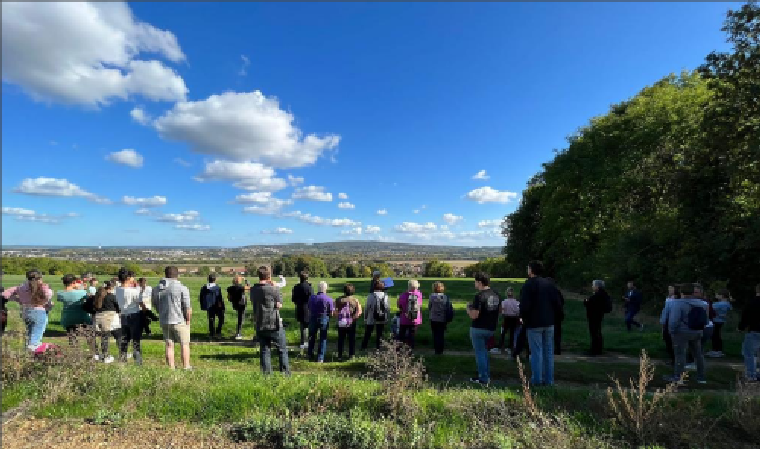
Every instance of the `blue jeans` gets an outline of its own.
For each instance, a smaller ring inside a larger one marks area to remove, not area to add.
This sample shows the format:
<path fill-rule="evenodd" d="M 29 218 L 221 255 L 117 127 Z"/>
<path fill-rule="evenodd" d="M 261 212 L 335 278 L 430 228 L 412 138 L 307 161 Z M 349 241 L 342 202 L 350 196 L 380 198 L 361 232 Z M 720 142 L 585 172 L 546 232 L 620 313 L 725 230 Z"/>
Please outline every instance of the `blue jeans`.
<path fill-rule="evenodd" d="M 634 306 L 630 306 L 626 309 L 625 316 L 625 323 L 628 331 L 630 331 L 633 325 L 640 327 L 640 322 L 635 321 L 635 317 L 639 312 L 640 307 Z"/>
<path fill-rule="evenodd" d="M 309 334 L 308 355 L 310 359 L 313 357 L 314 347 L 316 342 L 317 332 L 319 330 L 319 344 L 317 358 L 318 361 L 324 361 L 327 345 L 327 334 L 329 326 L 329 315 L 312 316 L 309 325 Z"/>
<path fill-rule="evenodd" d="M 742 348 L 745 363 L 746 377 L 751 380 L 755 380 L 760 379 L 760 373 L 756 365 L 756 356 L 758 351 L 760 351 L 760 332 L 748 332 L 745 336 Z"/>
<path fill-rule="evenodd" d="M 479 380 L 484 383 L 488 383 L 490 380 L 489 355 L 486 346 L 488 340 L 493 336 L 494 332 L 486 329 L 474 328 L 470 327 L 470 336 L 475 354 Z"/>
<path fill-rule="evenodd" d="M 48 322 L 48 316 L 46 310 L 32 309 L 26 309 L 24 313 L 24 319 L 27 329 L 27 350 L 34 351 L 41 343 L 41 341 Z"/>
<path fill-rule="evenodd" d="M 553 348 L 554 336 L 554 326 L 527 328 L 527 338 L 531 353 L 530 362 L 532 375 L 531 379 L 531 383 L 535 385 L 553 385 L 554 381 L 554 362 L 553 358 L 554 352 Z"/>

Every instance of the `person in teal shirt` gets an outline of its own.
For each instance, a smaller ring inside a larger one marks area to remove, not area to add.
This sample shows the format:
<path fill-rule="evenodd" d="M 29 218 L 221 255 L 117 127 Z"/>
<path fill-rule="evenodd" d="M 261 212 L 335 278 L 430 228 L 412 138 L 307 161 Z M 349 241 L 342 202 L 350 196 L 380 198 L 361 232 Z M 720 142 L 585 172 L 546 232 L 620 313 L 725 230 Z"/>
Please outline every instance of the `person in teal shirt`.
<path fill-rule="evenodd" d="M 75 286 L 76 277 L 71 274 L 67 274 L 62 279 L 64 290 L 57 292 L 57 298 L 63 305 L 60 322 L 62 327 L 66 329 L 71 344 L 76 344 L 76 332 L 79 327 L 90 325 L 92 323 L 90 314 L 83 309 L 84 302 L 87 296 L 87 291 L 82 289 L 76 289 Z"/>

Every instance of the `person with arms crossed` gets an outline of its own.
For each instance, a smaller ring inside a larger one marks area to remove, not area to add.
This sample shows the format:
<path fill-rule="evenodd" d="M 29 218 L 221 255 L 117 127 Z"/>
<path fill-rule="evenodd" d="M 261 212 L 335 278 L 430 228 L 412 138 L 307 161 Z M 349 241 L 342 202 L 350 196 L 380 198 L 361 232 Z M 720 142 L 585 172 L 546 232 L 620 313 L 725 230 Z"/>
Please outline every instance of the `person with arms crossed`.
<path fill-rule="evenodd" d="M 165 268 L 165 278 L 160 281 L 157 287 L 153 291 L 153 302 L 158 312 L 165 343 L 165 354 L 167 364 L 171 369 L 175 369 L 175 361 L 174 346 L 176 342 L 180 345 L 182 362 L 184 370 L 191 370 L 190 359 L 190 331 L 192 311 L 189 289 L 178 280 L 179 269 L 174 266 L 170 266 Z"/>
<path fill-rule="evenodd" d="M 477 272 L 474 277 L 474 285 L 478 292 L 471 303 L 467 307 L 467 313 L 471 320 L 470 335 L 473 348 L 475 352 L 478 376 L 470 379 L 474 383 L 486 386 L 490 383 L 490 375 L 489 356 L 487 348 L 487 341 L 493 336 L 498 324 L 501 301 L 499 295 L 489 287 L 490 277 L 485 272 Z"/>

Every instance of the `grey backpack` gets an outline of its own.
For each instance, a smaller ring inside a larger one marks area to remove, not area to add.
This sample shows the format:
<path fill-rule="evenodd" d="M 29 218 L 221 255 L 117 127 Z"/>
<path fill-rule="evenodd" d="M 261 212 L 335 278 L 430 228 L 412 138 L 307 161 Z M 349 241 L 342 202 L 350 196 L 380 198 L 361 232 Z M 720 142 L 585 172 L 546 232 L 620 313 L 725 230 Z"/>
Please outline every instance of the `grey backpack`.
<path fill-rule="evenodd" d="M 430 321 L 435 322 L 446 322 L 446 313 L 447 305 L 449 301 L 447 296 L 443 294 L 431 294 L 430 297 Z"/>

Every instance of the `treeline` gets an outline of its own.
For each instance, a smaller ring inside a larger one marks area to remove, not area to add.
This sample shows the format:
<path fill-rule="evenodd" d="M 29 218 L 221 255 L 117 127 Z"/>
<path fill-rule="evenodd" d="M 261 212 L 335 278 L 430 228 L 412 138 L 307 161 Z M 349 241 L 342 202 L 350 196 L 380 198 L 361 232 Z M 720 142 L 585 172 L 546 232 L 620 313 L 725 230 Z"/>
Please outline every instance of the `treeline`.
<path fill-rule="evenodd" d="M 727 53 L 711 53 L 696 72 L 666 77 L 629 100 L 613 106 L 608 114 L 592 119 L 590 124 L 569 139 L 569 145 L 529 181 L 518 209 L 507 217 L 506 263 L 515 268 L 524 267 L 530 259 L 542 259 L 548 270 L 565 287 L 588 287 L 593 279 L 605 279 L 612 289 L 622 289 L 626 280 L 637 279 L 650 298 L 663 299 L 668 283 L 698 281 L 708 286 L 726 283 L 736 298 L 748 298 L 760 278 L 760 88 L 760 8 L 753 2 L 729 13 L 723 27 L 734 50 Z"/>
<path fill-rule="evenodd" d="M 467 277 L 473 277 L 475 273 L 482 271 L 488 273 L 491 277 L 504 278 L 512 278 L 517 277 L 522 278 L 527 275 L 526 268 L 521 270 L 509 263 L 504 257 L 500 258 L 489 258 L 484 261 L 465 267 L 464 272 Z"/>
<path fill-rule="evenodd" d="M 332 258 L 326 261 L 321 258 L 305 255 L 297 256 L 285 256 L 272 262 L 272 271 L 274 275 L 282 275 L 288 277 L 297 276 L 302 270 L 308 270 L 312 277 L 355 278 L 367 278 L 371 277 L 374 271 L 380 271 L 382 277 L 393 276 L 394 272 L 389 265 L 383 262 L 369 261 L 363 261 L 356 263 L 351 263 Z"/>
<path fill-rule="evenodd" d="M 121 267 L 124 267 L 135 272 L 139 276 L 156 276 L 163 275 L 163 267 L 157 272 L 145 269 L 135 263 L 115 264 L 82 262 L 56 259 L 43 257 L 37 258 L 18 258 L 3 258 L 2 263 L 2 269 L 3 273 L 11 275 L 24 275 L 28 270 L 35 269 L 40 270 L 43 274 L 52 275 L 60 275 L 69 274 L 80 275 L 86 273 L 91 273 L 102 276 L 115 276 Z"/>

